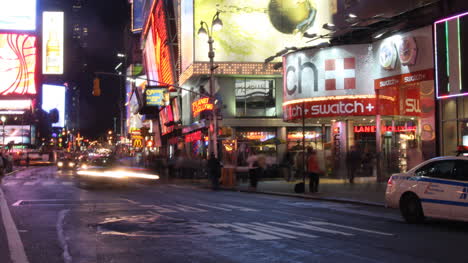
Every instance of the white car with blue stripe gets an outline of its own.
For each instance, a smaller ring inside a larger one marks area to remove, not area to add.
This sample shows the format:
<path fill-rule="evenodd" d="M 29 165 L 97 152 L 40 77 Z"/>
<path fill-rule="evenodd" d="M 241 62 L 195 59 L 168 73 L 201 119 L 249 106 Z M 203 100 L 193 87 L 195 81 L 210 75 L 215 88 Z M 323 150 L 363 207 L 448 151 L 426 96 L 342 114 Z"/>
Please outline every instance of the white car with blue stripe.
<path fill-rule="evenodd" d="M 395 174 L 391 176 L 388 182 L 386 192 L 386 207 L 399 208 L 404 219 L 410 223 L 418 223 L 423 221 L 426 217 L 457 220 L 468 221 L 468 157 L 439 157 L 423 162 L 405 173 Z"/>

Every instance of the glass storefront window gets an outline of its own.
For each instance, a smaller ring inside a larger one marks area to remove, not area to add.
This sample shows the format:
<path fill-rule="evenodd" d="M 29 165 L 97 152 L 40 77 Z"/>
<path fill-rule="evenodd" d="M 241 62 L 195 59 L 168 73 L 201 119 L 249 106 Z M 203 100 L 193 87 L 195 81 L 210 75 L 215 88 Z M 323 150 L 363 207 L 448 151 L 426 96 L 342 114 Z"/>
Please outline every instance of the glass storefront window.
<path fill-rule="evenodd" d="M 238 165 L 243 166 L 247 165 L 250 157 L 254 155 L 263 154 L 266 156 L 276 159 L 277 151 L 277 147 L 281 142 L 277 139 L 276 128 L 270 129 L 254 129 L 245 128 L 241 130 L 236 130 L 237 150 L 237 159 Z M 271 163 L 275 163 L 276 161 L 271 161 Z"/>
<path fill-rule="evenodd" d="M 311 147 L 316 150 L 323 150 L 325 147 L 325 143 L 330 140 L 330 127 L 325 127 L 325 134 L 323 134 L 322 127 L 305 127 L 305 148 Z M 297 127 L 293 128 L 288 128 L 287 133 L 287 147 L 289 151 L 302 151 L 303 132 L 302 127 Z"/>
<path fill-rule="evenodd" d="M 277 117 L 276 108 L 275 79 L 246 79 L 236 79 L 235 82 L 236 106 L 236 117 Z"/>

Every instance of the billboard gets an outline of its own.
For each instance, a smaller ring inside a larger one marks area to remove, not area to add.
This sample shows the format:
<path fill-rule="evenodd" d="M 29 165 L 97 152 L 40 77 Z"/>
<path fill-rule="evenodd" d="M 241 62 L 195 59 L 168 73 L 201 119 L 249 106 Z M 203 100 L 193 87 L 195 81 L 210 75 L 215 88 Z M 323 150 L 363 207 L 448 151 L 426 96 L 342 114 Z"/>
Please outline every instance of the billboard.
<path fill-rule="evenodd" d="M 59 122 L 51 124 L 54 127 L 64 127 L 65 123 L 65 95 L 66 93 L 65 86 L 44 84 L 42 87 L 42 109 L 47 112 L 53 109 L 57 109 L 59 113 Z"/>
<path fill-rule="evenodd" d="M 42 60 L 42 74 L 63 74 L 64 66 L 64 12 L 43 12 L 43 25 Z"/>
<path fill-rule="evenodd" d="M 17 0 L 13 1 L 9 0 L 0 0 L 0 30 L 22 30 L 20 31 L 29 30 L 36 30 L 36 0 Z"/>
<path fill-rule="evenodd" d="M 4 125 L 6 126 L 1 126 L 0 131 L 0 138 L 2 143 L 6 144 L 12 141 L 16 144 L 30 144 L 31 142 L 31 126 L 27 125 Z M 33 128 L 33 132 L 34 134 L 34 130 Z"/>
<path fill-rule="evenodd" d="M 36 37 L 24 34 L 11 34 L 5 33 L 0 35 L 0 95 L 32 95 L 36 94 L 35 74 L 36 62 Z"/>
<path fill-rule="evenodd" d="M 220 17 L 225 27 L 213 33 L 215 56 L 216 62 L 264 62 L 265 59 L 289 46 L 301 47 L 305 45 L 310 45 L 307 38 L 302 37 L 302 33 L 313 33 L 320 35 L 331 32 L 321 28 L 326 23 L 331 22 L 332 1 L 305 0 L 299 1 L 259 0 L 254 1 L 246 0 L 226 0 L 221 2 L 217 0 L 194 0 L 193 21 L 187 21 L 191 17 L 185 13 L 191 11 L 182 5 L 182 24 L 191 23 L 194 27 L 192 31 L 196 34 L 202 20 L 210 24 L 217 10 L 221 12 Z M 186 47 L 191 44 L 189 39 L 185 42 L 182 37 L 182 51 L 186 53 L 189 48 L 188 55 L 194 49 L 194 61 L 199 62 L 209 61 L 208 53 L 209 49 L 208 38 L 194 35 L 194 47 Z M 182 26 L 182 36 L 186 35 L 186 27 Z M 190 1 L 184 1 L 188 6 Z M 182 54 L 183 58 L 188 54 Z"/>
<path fill-rule="evenodd" d="M 156 63 L 155 52 L 155 48 L 153 38 L 153 31 L 150 26 L 144 46 L 143 53 L 145 61 L 145 66 L 147 74 L 148 80 L 149 78 L 148 85 L 151 86 L 157 86 L 158 84 L 159 79 L 158 74 L 158 66 Z"/>
<path fill-rule="evenodd" d="M 174 84 L 174 70 L 171 52 L 171 45 L 167 30 L 166 17 L 163 6 L 163 1 L 157 1 L 153 13 L 151 13 L 150 23 L 144 48 L 145 57 L 147 68 L 149 68 L 148 73 L 150 80 L 155 80 L 160 81 L 162 85 L 167 84 Z M 150 81 L 150 85 L 158 85 L 153 82 Z"/>
<path fill-rule="evenodd" d="M 147 87 L 145 90 L 144 94 L 145 100 L 145 106 L 151 106 L 149 107 L 160 106 L 165 106 L 166 104 L 165 100 L 165 96 L 164 96 L 167 89 L 167 87 L 160 88 L 156 87 Z"/>

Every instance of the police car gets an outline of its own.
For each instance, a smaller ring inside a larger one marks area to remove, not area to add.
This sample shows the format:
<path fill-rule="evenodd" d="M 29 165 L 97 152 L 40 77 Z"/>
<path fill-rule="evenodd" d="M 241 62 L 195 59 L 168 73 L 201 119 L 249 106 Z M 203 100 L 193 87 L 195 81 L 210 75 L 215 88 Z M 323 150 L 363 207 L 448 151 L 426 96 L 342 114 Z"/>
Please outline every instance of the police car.
<path fill-rule="evenodd" d="M 388 182 L 386 192 L 386 207 L 399 208 L 404 219 L 409 223 L 418 223 L 423 221 L 427 217 L 468 221 L 468 157 L 452 157 L 440 157 L 429 160 L 422 163 L 405 173 L 397 174 L 392 175 Z"/>

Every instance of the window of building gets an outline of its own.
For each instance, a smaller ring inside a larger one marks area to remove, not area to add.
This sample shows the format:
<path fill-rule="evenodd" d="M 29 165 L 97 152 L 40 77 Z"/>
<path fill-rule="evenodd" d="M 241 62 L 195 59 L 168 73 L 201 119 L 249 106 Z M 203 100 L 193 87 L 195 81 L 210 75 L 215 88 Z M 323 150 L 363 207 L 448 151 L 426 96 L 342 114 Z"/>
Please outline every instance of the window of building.
<path fill-rule="evenodd" d="M 246 79 L 236 79 L 235 84 L 236 106 L 236 117 L 277 117 L 276 107 L 275 80 L 273 79 Z"/>

